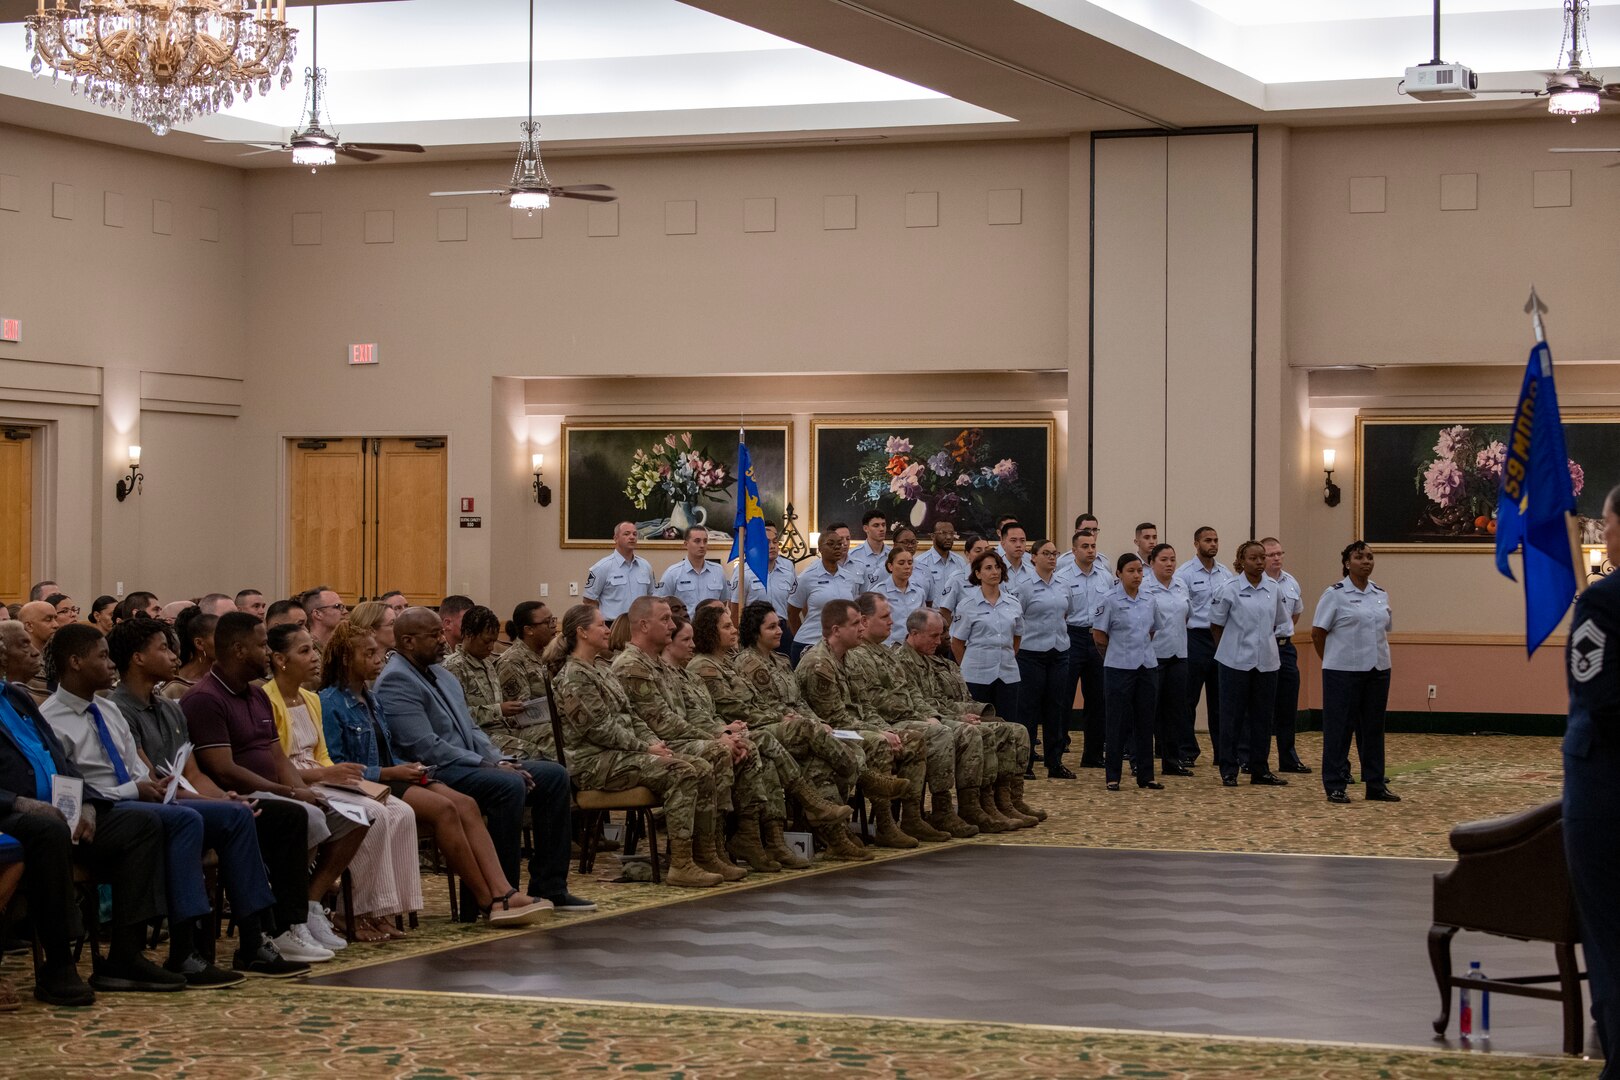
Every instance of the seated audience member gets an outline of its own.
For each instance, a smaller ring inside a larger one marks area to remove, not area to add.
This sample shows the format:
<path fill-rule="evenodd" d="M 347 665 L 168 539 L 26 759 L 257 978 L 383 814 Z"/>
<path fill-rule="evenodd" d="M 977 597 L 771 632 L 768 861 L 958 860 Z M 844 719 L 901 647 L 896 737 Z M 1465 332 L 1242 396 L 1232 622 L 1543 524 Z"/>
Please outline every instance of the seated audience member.
<path fill-rule="evenodd" d="M 5 605 L 5 609 L 7 619 L 14 621 L 19 619 L 22 604 L 15 602 Z"/>
<path fill-rule="evenodd" d="M 178 700 L 212 669 L 214 660 L 213 639 L 217 616 L 204 612 L 200 606 L 194 606 L 181 613 L 174 630 L 178 643 L 178 668 L 162 688 L 162 694 L 172 700 Z"/>
<path fill-rule="evenodd" d="M 610 662 L 623 652 L 630 642 L 633 624 L 629 619 L 623 615 L 612 621 L 608 644 L 608 651 L 602 655 L 601 659 Z M 675 605 L 670 605 L 672 617 L 675 612 Z"/>
<path fill-rule="evenodd" d="M 305 810 L 298 803 L 269 799 L 250 802 L 257 836 L 257 863 L 267 875 L 274 905 L 257 912 L 248 897 L 238 901 L 232 890 L 233 917 L 240 934 L 233 967 L 250 976 L 284 978 L 308 973 L 308 964 L 283 959 L 270 941 L 306 915 L 308 875 Z M 176 663 L 168 629 L 159 621 L 138 617 L 120 624 L 108 637 L 108 652 L 119 677 L 118 687 L 105 697 L 126 721 L 144 764 L 160 782 L 166 782 L 190 735 L 180 705 L 155 691 L 172 676 Z M 196 794 L 180 789 L 177 799 L 239 800 L 237 793 L 224 791 L 203 773 L 194 755 L 188 757 L 180 773 Z"/>
<path fill-rule="evenodd" d="M 379 601 L 393 611 L 396 617 L 409 606 L 408 600 L 400 590 L 392 590 L 379 597 Z"/>
<path fill-rule="evenodd" d="M 114 623 L 113 618 L 113 612 L 118 602 L 115 597 L 103 594 L 99 596 L 94 600 L 87 618 L 88 623 L 95 626 L 104 633 L 110 632 Z"/>
<path fill-rule="evenodd" d="M 520 837 L 525 804 L 533 809 L 534 841 L 527 895 L 551 901 L 557 910 L 594 910 L 594 905 L 570 894 L 566 889 L 570 839 L 570 788 L 567 771 L 554 762 L 506 760 L 471 719 L 460 684 L 440 663 L 446 651 L 442 622 L 430 608 L 408 608 L 394 623 L 396 650 L 375 682 L 374 693 L 391 728 L 395 757 L 432 766 L 435 779 L 475 799 L 488 819 L 488 830 L 508 883 L 519 881 Z"/>
<path fill-rule="evenodd" d="M 515 731 L 515 720 L 525 711 L 522 699 L 504 700 L 493 648 L 501 625 L 493 610 L 476 604 L 462 615 L 461 641 L 444 660 L 443 665 L 461 684 L 469 713 L 491 741 L 499 745 L 495 736 Z"/>
<path fill-rule="evenodd" d="M 188 600 L 176 600 L 164 605 L 159 616 L 162 621 L 172 626 L 183 612 L 196 605 L 194 601 Z"/>
<path fill-rule="evenodd" d="M 486 730 L 494 744 L 505 753 L 518 757 L 553 760 L 557 758 L 551 724 L 549 677 L 540 655 L 556 633 L 557 619 L 542 601 L 524 601 L 516 606 L 505 631 L 512 643 L 495 664 L 502 698 L 524 704 L 524 710 L 511 718 L 510 726 L 497 732 Z"/>
<path fill-rule="evenodd" d="M 669 606 L 672 618 L 689 620 L 691 612 L 685 600 L 677 596 L 664 597 Z"/>
<path fill-rule="evenodd" d="M 554 703 L 560 715 L 571 772 L 583 789 L 621 791 L 645 785 L 662 799 L 670 855 L 665 884 L 681 887 L 713 887 L 723 878 L 701 867 L 695 859 L 695 830 L 713 806 L 711 777 L 701 762 L 676 756 L 633 712 L 622 687 L 602 661 L 608 649 L 609 624 L 598 607 L 581 604 L 569 609 L 564 617 L 560 635 L 551 642 L 544 658 L 552 675 Z M 627 624 L 631 621 L 627 611 L 618 621 Z"/>
<path fill-rule="evenodd" d="M 4 913 L 14 897 L 22 879 L 24 867 L 22 845 L 14 838 L 0 831 L 0 914 Z M 0 1012 L 17 1011 L 21 1006 L 21 1002 L 13 985 L 4 978 L 0 976 Z"/>
<path fill-rule="evenodd" d="M 26 602 L 20 609 L 17 620 L 28 635 L 33 646 L 46 661 L 38 673 L 24 685 L 36 704 L 41 704 L 55 687 L 54 673 L 50 666 L 49 642 L 57 629 L 54 608 L 43 600 Z"/>
<path fill-rule="evenodd" d="M 60 586 L 56 582 L 49 580 L 44 580 L 36 583 L 31 587 L 28 599 L 29 602 L 43 600 L 50 595 L 61 591 Z"/>
<path fill-rule="evenodd" d="M 117 677 L 105 637 L 93 627 L 77 625 L 60 630 L 52 644 L 61 684 L 40 710 L 88 787 L 116 801 L 116 807 L 154 816 L 161 826 L 165 848 L 166 907 L 170 929 L 169 958 L 164 968 L 180 977 L 183 985 L 210 990 L 242 983 L 243 975 L 222 971 L 204 958 L 198 930 L 212 925 L 207 918 L 213 910 L 201 867 L 204 849 L 218 852 L 221 877 L 231 898 L 232 909 L 246 916 L 253 927 L 274 902 L 257 840 L 252 809 L 240 801 L 196 799 L 165 801 L 167 785 L 155 778 L 141 755 L 129 725 L 113 701 L 96 696 L 111 690 Z M 134 628 L 137 619 L 121 625 Z"/>
<path fill-rule="evenodd" d="M 128 594 L 114 609 L 114 621 L 117 622 L 140 615 L 155 619 L 160 618 L 164 606 L 153 592 L 138 590 Z"/>
<path fill-rule="evenodd" d="M 284 958 L 314 962 L 332 959 L 332 945 L 346 944 L 333 930 L 319 902 L 334 886 L 364 840 L 367 829 L 332 809 L 326 798 L 305 783 L 282 750 L 268 696 L 250 682 L 268 669 L 269 655 L 263 623 L 246 613 L 234 612 L 220 618 L 215 631 L 216 662 L 208 678 L 200 681 L 181 701 L 200 768 L 221 788 L 241 794 L 258 794 L 294 800 L 307 807 L 306 848 L 315 852 L 302 921 L 290 919 L 291 926 L 274 942 Z"/>
<path fill-rule="evenodd" d="M 197 604 L 205 613 L 216 617 L 229 611 L 236 610 L 233 598 L 223 593 L 214 592 L 206 594 L 198 600 Z"/>
<path fill-rule="evenodd" d="M 458 647 L 463 637 L 462 626 L 462 619 L 466 612 L 475 606 L 471 598 L 458 594 L 452 594 L 443 599 L 437 611 L 443 625 L 447 650 L 453 650 Z"/>
<path fill-rule="evenodd" d="M 57 592 L 45 598 L 45 602 L 50 604 L 55 612 L 55 624 L 59 627 L 78 621 L 80 613 L 80 608 L 68 595 Z"/>
<path fill-rule="evenodd" d="M 87 784 L 77 826 L 71 832 L 62 813 L 51 803 L 53 776 L 80 777 L 34 700 L 18 685 L 36 674 L 41 660 L 29 636 L 16 621 L 0 622 L 0 662 L 8 685 L 0 685 L 0 830 L 21 844 L 27 871 L 22 884 L 45 960 L 36 973 L 34 997 L 51 1005 L 82 1006 L 93 1003 L 96 995 L 77 973 L 71 942 L 85 936 L 72 872 L 75 861 L 86 868 L 95 881 L 111 886 L 111 935 L 107 957 L 97 965 L 91 982 L 105 989 L 179 990 L 185 979 L 152 963 L 142 954 L 148 923 L 164 912 L 164 848 L 162 828 L 155 818 L 116 807 L 113 801 Z"/>
<path fill-rule="evenodd" d="M 268 633 L 273 677 L 262 689 L 270 701 L 281 746 L 302 780 L 333 800 L 360 807 L 371 826 L 351 865 L 357 940 L 371 943 L 405 935 L 387 924 L 387 919 L 422 908 L 415 814 L 402 800 L 391 798 L 379 801 L 352 789 L 363 777 L 363 768 L 355 763 L 334 764 L 327 751 L 319 698 L 304 685 L 320 678 L 321 659 L 308 632 L 284 625 Z"/>
<path fill-rule="evenodd" d="M 291 623 L 307 630 L 308 618 L 304 608 L 296 599 L 277 600 L 268 605 L 264 618 L 264 624 L 267 630 L 275 628 L 276 626 Z"/>
<path fill-rule="evenodd" d="M 506 878 L 476 801 L 432 778 L 429 769 L 419 762 L 399 762 L 394 759 L 387 720 L 368 687 L 382 671 L 385 656 L 373 633 L 347 621 L 334 631 L 323 656 L 321 702 L 326 747 L 333 761 L 360 765 L 364 779 L 387 784 L 392 797 L 401 800 L 415 812 L 418 825 L 433 837 L 452 871 L 463 878 L 480 910 L 493 926 L 526 926 L 547 916 L 553 905 L 519 893 Z"/>
<path fill-rule="evenodd" d="M 393 608 L 377 601 L 365 601 L 355 606 L 350 612 L 347 621 L 358 629 L 368 630 L 373 634 L 384 653 L 384 660 L 395 651 L 395 644 L 393 626 L 397 616 Z"/>
<path fill-rule="evenodd" d="M 263 619 L 267 611 L 267 603 L 262 592 L 258 590 L 249 588 L 241 590 L 237 593 L 234 599 L 235 609 Z"/>
<path fill-rule="evenodd" d="M 323 648 L 332 631 L 345 618 L 349 609 L 337 592 L 325 586 L 319 586 L 303 593 L 299 598 L 307 617 L 307 628 L 317 648 Z"/>

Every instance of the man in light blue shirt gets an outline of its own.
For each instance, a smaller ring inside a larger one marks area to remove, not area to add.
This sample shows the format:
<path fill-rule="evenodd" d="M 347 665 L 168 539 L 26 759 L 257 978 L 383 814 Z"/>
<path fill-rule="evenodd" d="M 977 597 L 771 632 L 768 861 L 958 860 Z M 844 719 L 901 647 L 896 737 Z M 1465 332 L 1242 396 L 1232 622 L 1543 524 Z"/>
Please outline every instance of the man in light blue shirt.
<path fill-rule="evenodd" d="M 1100 527 L 1095 515 L 1088 512 L 1076 516 L 1074 523 L 1074 533 L 1085 530 L 1091 530 L 1094 536 L 1100 538 Z M 1099 548 L 1096 553 L 1096 561 L 1111 576 L 1113 572 L 1113 560 L 1108 554 Z M 1060 572 L 1074 565 L 1075 557 L 1072 550 L 1061 553 L 1057 567 Z"/>
<path fill-rule="evenodd" d="M 675 597 L 685 602 L 688 612 L 694 612 L 701 601 L 708 599 L 727 599 L 727 591 L 724 569 L 720 564 L 706 561 L 708 546 L 707 526 L 695 525 L 687 529 L 684 538 L 686 557 L 670 566 L 655 588 L 654 595 L 667 598 Z"/>
<path fill-rule="evenodd" d="M 765 527 L 768 544 L 768 581 L 762 583 L 751 568 L 747 567 L 745 558 L 738 560 L 746 572 L 746 597 L 748 604 L 761 599 L 768 601 L 785 625 L 789 615 L 789 598 L 797 578 L 797 572 L 792 561 L 781 555 L 776 525 L 767 523 Z M 731 575 L 732 599 L 734 604 L 739 602 L 738 575 L 735 569 Z"/>
<path fill-rule="evenodd" d="M 1027 555 L 1028 537 L 1023 525 L 1015 520 L 1009 520 L 1001 523 L 998 551 L 1002 554 L 1007 566 L 1007 579 L 1005 584 L 1016 591 L 1030 577 L 1034 576 L 1034 568 Z"/>
<path fill-rule="evenodd" d="M 1301 681 L 1293 636 L 1303 609 L 1301 588 L 1297 580 L 1283 568 L 1285 551 L 1277 537 L 1266 537 L 1261 540 L 1265 557 L 1265 575 L 1281 590 L 1287 611 L 1287 618 L 1279 621 L 1276 627 L 1280 664 L 1273 730 L 1278 752 L 1279 772 L 1307 774 L 1312 770 L 1299 759 L 1296 749 L 1298 703 Z"/>
<path fill-rule="evenodd" d="M 1065 700 L 1071 707 L 1077 690 L 1082 694 L 1082 728 L 1084 739 L 1080 763 L 1082 768 L 1103 768 L 1104 764 L 1105 718 L 1103 664 L 1092 634 L 1094 613 L 1117 583 L 1096 551 L 1096 535 L 1091 529 L 1081 529 L 1072 536 L 1069 568 L 1054 575 L 1069 591 L 1067 679 L 1068 687 Z"/>
<path fill-rule="evenodd" d="M 586 605 L 600 608 L 607 619 L 612 620 L 624 613 L 636 598 L 653 594 L 655 585 L 653 569 L 648 561 L 636 554 L 638 539 L 635 523 L 627 521 L 617 524 L 614 533 L 615 551 L 592 566 L 587 576 L 582 599 Z"/>
<path fill-rule="evenodd" d="M 820 562 L 804 570 L 799 576 L 789 599 L 789 626 L 793 633 L 792 660 L 796 665 L 802 652 L 821 640 L 821 610 L 832 599 L 854 600 L 861 590 L 859 581 L 844 562 L 847 542 L 847 527 L 838 522 L 822 532 L 819 542 Z"/>
<path fill-rule="evenodd" d="M 863 541 L 849 550 L 844 563 L 846 569 L 853 571 L 856 581 L 864 584 L 869 580 L 872 571 L 882 572 L 887 553 L 886 541 L 888 533 L 888 520 L 883 511 L 871 509 L 863 514 L 862 523 Z"/>
<path fill-rule="evenodd" d="M 1177 567 L 1175 576 L 1187 586 L 1189 604 L 1188 629 L 1188 670 L 1187 709 L 1194 722 L 1182 726 L 1186 731 L 1194 726 L 1200 693 L 1205 696 L 1211 747 L 1218 744 L 1221 712 L 1214 638 L 1210 630 L 1209 606 L 1212 598 L 1226 582 L 1235 576 L 1230 569 L 1218 561 L 1219 541 L 1215 528 L 1206 525 L 1196 528 L 1194 535 L 1195 557 Z M 1182 759 L 1191 765 L 1201 753 L 1195 738 L 1193 744 L 1183 748 Z"/>
<path fill-rule="evenodd" d="M 917 553 L 914 564 L 914 574 L 928 576 L 932 593 L 937 601 L 948 581 L 958 573 L 964 578 L 968 571 L 966 559 L 954 550 L 957 539 L 956 525 L 947 519 L 936 522 L 932 535 L 932 544 L 928 549 Z"/>

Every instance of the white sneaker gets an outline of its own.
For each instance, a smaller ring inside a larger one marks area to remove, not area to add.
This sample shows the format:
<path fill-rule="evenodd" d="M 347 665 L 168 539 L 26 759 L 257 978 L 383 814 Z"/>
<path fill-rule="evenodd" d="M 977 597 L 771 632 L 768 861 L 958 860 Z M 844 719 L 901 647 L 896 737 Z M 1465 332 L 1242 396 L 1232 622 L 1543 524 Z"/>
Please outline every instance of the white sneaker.
<path fill-rule="evenodd" d="M 317 963 L 331 960 L 336 956 L 333 952 L 318 945 L 308 937 L 303 924 L 298 924 L 272 940 L 277 950 L 283 959 L 306 963 Z"/>
<path fill-rule="evenodd" d="M 312 901 L 309 904 L 309 914 L 305 926 L 308 935 L 315 944 L 335 952 L 346 948 L 348 941 L 335 932 L 329 919 L 318 902 Z"/>

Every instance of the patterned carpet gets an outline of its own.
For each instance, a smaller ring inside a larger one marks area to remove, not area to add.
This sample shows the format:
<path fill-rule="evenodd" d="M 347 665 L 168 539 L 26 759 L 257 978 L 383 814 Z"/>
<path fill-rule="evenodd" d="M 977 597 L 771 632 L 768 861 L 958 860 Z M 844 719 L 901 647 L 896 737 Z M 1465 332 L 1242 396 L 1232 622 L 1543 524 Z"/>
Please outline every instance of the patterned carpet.
<path fill-rule="evenodd" d="M 29 1000 L 20 1012 L 0 1015 L 0 1057 L 7 1078 L 143 1075 L 233 1078 L 363 1074 L 369 1077 L 481 1077 L 633 1074 L 665 1077 L 858 1076 L 953 1078 L 1081 1077 L 1308 1078 L 1596 1077 L 1597 1065 L 1574 1060 L 948 1022 L 885 1020 L 559 1002 L 494 1001 L 473 996 L 339 990 L 259 982 L 229 991 L 151 997 L 107 995 L 90 1010 L 48 1009 Z M 1105 792 L 1099 773 L 1087 771 L 1079 781 L 1036 781 L 1028 797 L 1053 815 L 1041 828 L 966 842 L 1184 850 L 1302 852 L 1446 858 L 1446 834 L 1454 823 L 1515 811 L 1558 796 L 1560 769 L 1555 738 L 1394 735 L 1389 738 L 1391 786 L 1406 799 L 1400 804 L 1327 805 L 1315 776 L 1297 777 L 1288 789 L 1222 789 L 1211 767 L 1188 779 L 1170 778 L 1165 792 Z M 352 946 L 322 973 L 497 937 L 492 931 L 449 923 L 442 879 L 431 878 L 423 926 L 406 943 Z M 595 880 L 575 881 L 575 889 L 603 905 L 596 918 L 690 898 L 691 893 L 643 884 L 614 884 L 615 859 L 603 857 Z M 0 974 L 25 984 L 25 964 L 9 957 Z M 1319 736 L 1300 736 L 1305 761 L 1319 760 Z M 778 875 L 758 875 L 729 889 L 751 888 Z"/>

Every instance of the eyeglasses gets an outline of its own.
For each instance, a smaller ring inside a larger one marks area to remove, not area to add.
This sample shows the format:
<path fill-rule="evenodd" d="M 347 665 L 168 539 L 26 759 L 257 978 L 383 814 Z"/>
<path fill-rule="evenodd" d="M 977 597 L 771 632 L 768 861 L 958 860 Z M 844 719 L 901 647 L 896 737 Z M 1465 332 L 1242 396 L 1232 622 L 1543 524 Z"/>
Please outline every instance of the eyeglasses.
<path fill-rule="evenodd" d="M 77 617 L 81 612 L 81 609 L 77 606 L 70 606 L 56 609 L 58 615 L 67 614 Z"/>
<path fill-rule="evenodd" d="M 349 609 L 345 603 L 340 602 L 332 605 L 320 605 L 315 608 L 316 612 L 326 610 L 335 609 L 346 613 Z"/>

